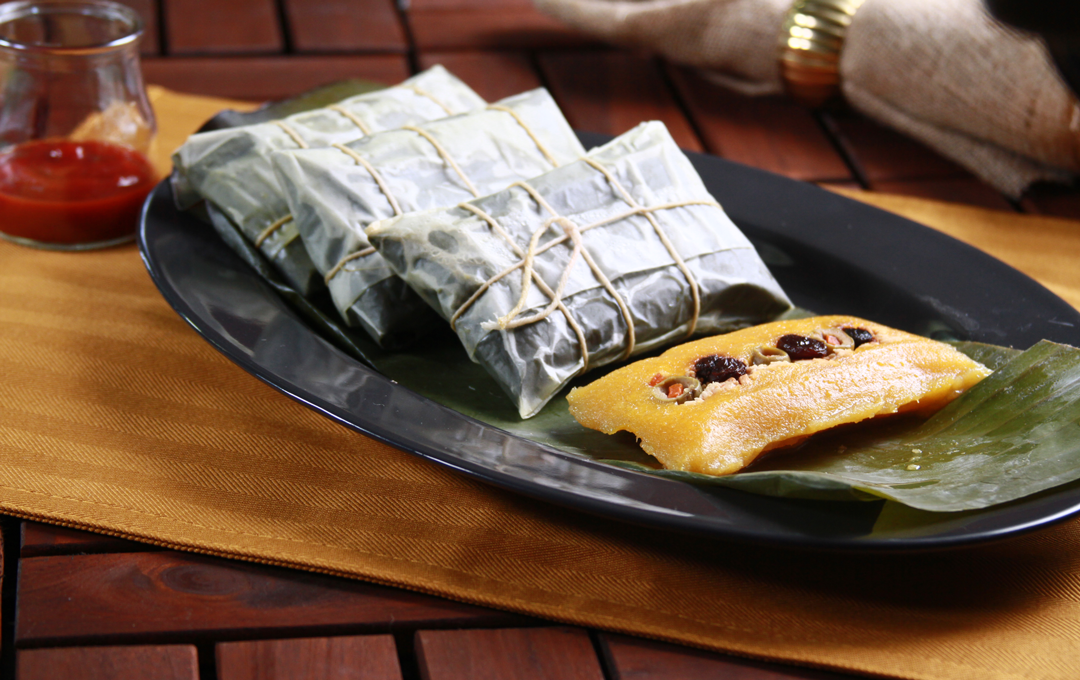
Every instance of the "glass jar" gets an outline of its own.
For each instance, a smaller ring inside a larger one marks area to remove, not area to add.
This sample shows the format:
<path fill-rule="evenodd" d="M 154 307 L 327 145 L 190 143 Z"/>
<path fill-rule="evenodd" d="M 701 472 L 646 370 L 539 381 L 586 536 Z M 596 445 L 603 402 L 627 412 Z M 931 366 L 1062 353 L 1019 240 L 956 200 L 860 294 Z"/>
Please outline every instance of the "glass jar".
<path fill-rule="evenodd" d="M 142 203 L 158 178 L 147 156 L 156 127 L 141 75 L 138 46 L 144 27 L 138 15 L 126 6 L 104 0 L 32 0 L 0 3 L 0 236 L 25 245 L 67 250 L 98 248 L 126 242 L 134 238 Z"/>

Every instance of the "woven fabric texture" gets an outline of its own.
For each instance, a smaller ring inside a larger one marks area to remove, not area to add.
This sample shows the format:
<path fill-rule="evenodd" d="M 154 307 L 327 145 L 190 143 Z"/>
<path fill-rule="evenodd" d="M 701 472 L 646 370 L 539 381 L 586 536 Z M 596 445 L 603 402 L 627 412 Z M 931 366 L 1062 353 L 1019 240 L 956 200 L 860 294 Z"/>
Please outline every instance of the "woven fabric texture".
<path fill-rule="evenodd" d="M 962 165 L 1003 192 L 1015 197 L 1036 180 L 1067 181 L 1080 171 L 1080 104 L 1062 81 L 1041 40 L 1002 25 L 989 17 L 980 0 L 866 0 L 851 22 L 840 57 L 842 93 L 854 108 L 923 142 Z M 747 94 L 774 94 L 783 91 L 776 59 L 782 22 L 793 0 L 533 0 L 540 10 L 578 29 L 616 43 L 647 49 L 680 63 L 703 68 L 716 81 Z"/>
<path fill-rule="evenodd" d="M 1080 658 L 1080 521 L 1070 521 L 1009 542 L 952 552 L 905 555 L 842 555 L 778 550 L 682 537 L 574 513 L 492 488 L 349 431 L 279 394 L 223 358 L 172 312 L 151 283 L 133 246 L 79 254 L 41 251 L 0 243 L 0 511 L 202 552 L 359 578 L 547 618 L 752 656 L 894 677 L 958 679 L 1074 678 Z M 1075 267 L 1080 224 L 900 199 L 896 206 L 925 221 L 943 220 L 960 235 L 1022 254 L 1019 264 L 1080 304 L 1080 275 Z M 1025 235 L 1044 232 L 1061 236 L 1032 246 Z"/>

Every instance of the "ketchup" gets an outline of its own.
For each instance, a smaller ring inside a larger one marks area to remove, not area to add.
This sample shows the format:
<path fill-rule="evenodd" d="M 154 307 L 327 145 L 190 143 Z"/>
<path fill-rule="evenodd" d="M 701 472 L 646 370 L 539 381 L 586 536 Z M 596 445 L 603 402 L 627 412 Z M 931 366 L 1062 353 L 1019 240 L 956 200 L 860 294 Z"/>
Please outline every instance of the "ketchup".
<path fill-rule="evenodd" d="M 0 155 L 0 231 L 7 235 L 53 244 L 90 244 L 120 239 L 135 233 L 142 203 L 155 184 L 156 175 L 148 160 L 137 152 L 122 146 L 96 141 L 41 140 L 20 144 Z"/>

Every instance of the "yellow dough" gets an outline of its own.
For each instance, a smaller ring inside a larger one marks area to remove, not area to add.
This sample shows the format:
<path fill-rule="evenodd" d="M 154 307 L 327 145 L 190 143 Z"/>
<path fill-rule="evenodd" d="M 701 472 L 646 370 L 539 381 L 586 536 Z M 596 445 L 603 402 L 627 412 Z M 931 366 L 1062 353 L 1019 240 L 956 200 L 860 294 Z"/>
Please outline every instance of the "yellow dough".
<path fill-rule="evenodd" d="M 611 434 L 625 429 L 637 435 L 644 450 L 658 459 L 665 468 L 716 475 L 736 473 L 766 450 L 796 443 L 817 432 L 880 415 L 909 411 L 929 412 L 938 409 L 989 374 L 989 370 L 948 345 L 854 317 L 831 316 L 770 323 L 681 345 L 656 357 L 635 362 L 567 395 L 571 413 L 583 426 Z"/>

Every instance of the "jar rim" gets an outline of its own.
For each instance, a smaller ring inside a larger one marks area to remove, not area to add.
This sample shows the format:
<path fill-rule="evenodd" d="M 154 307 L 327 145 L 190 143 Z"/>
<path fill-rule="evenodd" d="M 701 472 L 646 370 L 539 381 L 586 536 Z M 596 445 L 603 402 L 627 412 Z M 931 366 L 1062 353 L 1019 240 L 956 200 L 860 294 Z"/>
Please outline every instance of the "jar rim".
<path fill-rule="evenodd" d="M 123 30 L 123 35 L 109 41 L 82 45 L 68 45 L 49 43 L 20 42 L 0 36 L 0 49 L 7 49 L 25 53 L 33 52 L 53 54 L 80 55 L 89 55 L 112 51 L 138 42 L 142 36 L 144 24 L 140 16 L 131 8 L 110 0 L 18 0 L 0 4 L 0 26 L 18 20 L 36 16 L 63 15 L 80 15 L 119 22 Z"/>

